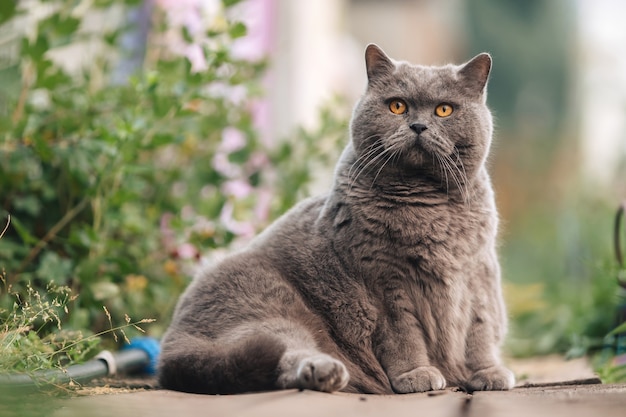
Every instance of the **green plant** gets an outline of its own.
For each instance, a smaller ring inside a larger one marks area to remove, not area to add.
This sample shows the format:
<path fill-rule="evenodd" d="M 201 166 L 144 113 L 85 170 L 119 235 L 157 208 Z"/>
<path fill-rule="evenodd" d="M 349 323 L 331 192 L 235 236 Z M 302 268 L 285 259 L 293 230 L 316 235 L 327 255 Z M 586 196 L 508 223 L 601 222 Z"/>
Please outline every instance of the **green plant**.
<path fill-rule="evenodd" d="M 594 360 L 594 370 L 603 383 L 607 384 L 622 383 L 626 382 L 626 365 L 622 364 L 616 364 L 611 360 L 605 360 L 603 358 L 599 360 L 598 359 Z"/>
<path fill-rule="evenodd" d="M 232 44 L 247 33 L 245 24 L 229 19 L 229 9 L 238 1 L 226 0 L 214 16 L 198 16 L 208 29 L 200 32 L 168 21 L 167 10 L 156 8 L 150 17 L 152 26 L 143 63 L 130 78 L 116 82 L 116 56 L 124 56 L 118 41 L 132 29 L 121 23 L 93 33 L 82 27 L 89 14 L 126 13 L 138 9 L 136 0 L 97 0 L 89 10 L 73 0 L 44 0 L 48 14 L 33 23 L 33 30 L 15 37 L 18 52 L 0 67 L 0 85 L 0 216 L 11 216 L 11 225 L 0 242 L 0 267 L 5 270 L 8 290 L 0 293 L 1 321 L 7 322 L 15 294 L 27 297 L 30 291 L 45 293 L 47 288 L 69 288 L 72 294 L 80 294 L 65 320 L 67 329 L 88 330 L 96 334 L 108 330 L 111 318 L 101 308 L 105 305 L 115 323 L 123 321 L 126 314 L 135 317 L 153 317 L 158 320 L 149 330 L 157 335 L 164 329 L 178 295 L 188 282 L 191 270 L 206 253 L 227 248 L 235 241 L 248 238 L 303 196 L 315 168 L 337 152 L 336 141 L 345 135 L 347 124 L 334 110 L 322 111 L 322 128 L 314 131 L 298 130 L 291 141 L 275 147 L 262 144 L 255 126 L 253 104 L 260 97 L 264 63 L 238 58 L 232 52 Z M 99 46 L 91 59 L 74 68 L 67 68 L 57 53 L 86 42 Z M 22 2 L 4 2 L 0 14 L 0 31 L 19 28 L 16 20 L 28 14 Z M 195 56 L 180 56 L 176 50 L 195 50 Z M 167 46 L 172 37 L 176 39 L 176 49 Z M 45 326 L 40 330 L 55 333 L 55 327 Z M 304 164 L 298 155 L 306 155 Z"/>
<path fill-rule="evenodd" d="M 622 383 L 626 382 L 626 355 L 625 351 L 626 341 L 626 322 L 623 322 L 606 335 L 603 339 L 603 346 L 592 356 L 592 363 L 594 370 L 604 383 Z M 624 309 L 626 298 L 624 298 L 622 292 L 621 303 L 621 308 Z"/>
<path fill-rule="evenodd" d="M 20 372 L 29 374 L 37 384 L 47 384 L 45 373 L 37 372 L 56 369 L 62 371 L 70 364 L 80 363 L 91 357 L 93 352 L 100 344 L 102 335 L 111 334 L 116 342 L 118 338 L 117 332 L 129 343 L 125 328 L 132 328 L 140 332 L 145 332 L 139 325 L 149 323 L 154 320 L 144 319 L 134 322 L 125 314 L 125 324 L 114 327 L 110 313 L 103 307 L 104 312 L 108 319 L 110 328 L 94 335 L 88 330 L 66 330 L 62 326 L 65 316 L 69 314 L 71 305 L 78 296 L 72 295 L 69 287 L 56 285 L 53 281 L 48 283 L 44 292 L 40 293 L 28 283 L 24 294 L 12 291 L 11 285 L 7 283 L 6 273 L 3 269 L 0 273 L 1 294 L 13 299 L 11 307 L 7 310 L 0 308 L 0 316 L 3 320 L 0 329 L 0 374 Z M 11 217 L 0 234 L 0 240 L 8 228 Z M 4 388 L 12 391 L 12 387 Z"/>
<path fill-rule="evenodd" d="M 509 239 L 502 252 L 504 275 L 508 281 L 507 302 L 511 313 L 510 336 L 507 341 L 507 351 L 516 356 L 527 356 L 557 353 L 573 356 L 592 355 L 604 348 L 605 337 L 615 325 L 619 300 L 616 269 L 611 242 L 613 208 L 580 196 L 570 198 L 568 203 L 555 212 L 535 208 L 512 230 L 508 231 Z"/>
<path fill-rule="evenodd" d="M 43 295 L 28 284 L 26 294 L 13 293 L 10 288 L 6 288 L 6 292 L 15 297 L 12 309 L 2 312 L 5 317 L 0 332 L 0 350 L 2 354 L 0 360 L 0 373 L 19 371 L 32 373 L 36 371 L 57 368 L 62 369 L 67 363 L 83 361 L 100 341 L 96 338 L 85 338 L 81 331 L 66 331 L 61 327 L 62 317 L 69 311 L 68 306 L 73 300 L 70 289 L 66 287 L 58 287 L 51 282 Z M 48 326 L 55 326 L 55 332 L 45 331 Z"/>

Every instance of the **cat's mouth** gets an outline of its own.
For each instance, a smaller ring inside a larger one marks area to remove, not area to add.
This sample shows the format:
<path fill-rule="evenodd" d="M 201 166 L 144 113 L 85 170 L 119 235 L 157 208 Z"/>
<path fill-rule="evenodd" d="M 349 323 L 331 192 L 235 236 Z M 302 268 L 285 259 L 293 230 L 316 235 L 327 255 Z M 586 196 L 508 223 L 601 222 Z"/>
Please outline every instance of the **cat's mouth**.
<path fill-rule="evenodd" d="M 428 135 L 423 132 L 420 134 L 415 135 L 412 142 L 417 154 L 417 160 L 420 168 L 427 169 L 434 178 L 441 182 L 442 187 L 447 193 L 454 189 L 459 191 L 465 200 L 468 198 L 467 191 L 467 185 L 468 179 L 463 160 L 468 149 L 458 147 L 450 141 L 433 134 Z"/>
<path fill-rule="evenodd" d="M 462 189 L 467 180 L 464 161 L 467 153 L 467 147 L 459 147 L 452 143 L 448 140 L 433 133 L 421 132 L 420 134 L 412 135 L 409 146 L 412 150 L 408 153 L 415 156 L 406 161 L 415 167 L 429 171 L 434 177 L 442 181 L 446 189 L 453 187 Z"/>
<path fill-rule="evenodd" d="M 452 155 L 454 152 L 455 146 L 448 141 L 440 137 L 423 131 L 422 133 L 414 135 L 413 144 L 418 150 L 425 152 L 430 155 L 435 154 L 443 157 Z"/>

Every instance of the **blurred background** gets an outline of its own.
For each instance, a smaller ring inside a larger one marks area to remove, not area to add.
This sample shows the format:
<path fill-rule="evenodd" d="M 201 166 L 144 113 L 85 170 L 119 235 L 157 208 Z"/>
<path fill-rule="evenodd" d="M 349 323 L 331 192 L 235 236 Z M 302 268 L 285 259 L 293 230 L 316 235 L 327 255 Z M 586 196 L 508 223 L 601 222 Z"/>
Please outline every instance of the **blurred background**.
<path fill-rule="evenodd" d="M 621 322 L 618 316 L 623 301 L 616 278 L 619 272 L 612 247 L 614 215 L 626 192 L 626 5 L 618 0 L 539 1 L 459 0 L 320 0 L 313 2 L 278 0 L 5 0 L 0 8 L 0 202 L 10 225 L 0 241 L 0 261 L 7 300 L 52 281 L 79 294 L 66 326 L 97 332 L 114 325 L 101 308 L 102 304 L 120 321 L 127 314 L 158 319 L 147 328 L 157 336 L 164 330 L 178 294 L 189 281 L 195 267 L 239 246 L 303 196 L 322 192 L 330 186 L 334 161 L 347 138 L 347 125 L 351 109 L 365 87 L 364 50 L 368 43 L 377 43 L 394 59 L 429 65 L 463 62 L 486 50 L 494 58 L 487 100 L 495 116 L 496 131 L 490 165 L 502 220 L 501 259 L 512 326 L 505 350 L 511 357 L 556 353 L 578 356 L 592 353 L 604 358 L 620 352 L 622 340 L 608 333 Z"/>

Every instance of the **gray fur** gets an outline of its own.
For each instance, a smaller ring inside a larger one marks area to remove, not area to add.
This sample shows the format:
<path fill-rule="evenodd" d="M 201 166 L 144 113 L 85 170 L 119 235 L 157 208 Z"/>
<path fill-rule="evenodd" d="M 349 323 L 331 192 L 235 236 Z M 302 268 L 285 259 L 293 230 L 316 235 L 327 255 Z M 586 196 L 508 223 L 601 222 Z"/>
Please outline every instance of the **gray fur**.
<path fill-rule="evenodd" d="M 182 296 L 163 341 L 159 380 L 164 388 L 203 393 L 227 393 L 286 388 L 373 393 L 408 393 L 459 386 L 469 391 L 510 389 L 514 383 L 513 374 L 500 363 L 499 348 L 506 330 L 506 315 L 500 287 L 500 272 L 496 252 L 497 216 L 493 192 L 485 165 L 492 134 L 492 118 L 485 104 L 486 86 L 492 60 L 486 53 L 461 66 L 425 67 L 391 60 L 374 44 L 366 48 L 367 90 L 355 108 L 351 125 L 352 138 L 336 167 L 334 186 L 328 195 L 302 201 L 255 239 L 248 248 L 201 272 Z M 409 105 L 406 114 L 393 114 L 388 107 L 390 99 L 401 98 Z M 447 118 L 435 116 L 435 107 L 443 102 L 451 104 L 455 111 Z M 426 127 L 420 134 L 409 127 L 416 122 Z"/>

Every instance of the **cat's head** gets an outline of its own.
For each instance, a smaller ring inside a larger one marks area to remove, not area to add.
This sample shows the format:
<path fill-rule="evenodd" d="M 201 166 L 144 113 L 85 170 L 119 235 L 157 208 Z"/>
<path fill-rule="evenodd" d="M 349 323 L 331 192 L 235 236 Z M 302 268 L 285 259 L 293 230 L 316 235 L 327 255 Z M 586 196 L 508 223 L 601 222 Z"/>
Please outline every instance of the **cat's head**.
<path fill-rule="evenodd" d="M 351 126 L 353 147 L 357 163 L 362 167 L 369 164 L 368 169 L 358 170 L 360 175 L 366 175 L 369 170 L 380 177 L 382 168 L 386 172 L 398 172 L 404 176 L 410 173 L 432 176 L 433 180 L 443 182 L 449 187 L 459 186 L 461 182 L 471 179 L 482 165 L 488 152 L 492 133 L 492 119 L 486 104 L 486 87 L 491 67 L 491 57 L 484 52 L 461 66 L 428 67 L 393 61 L 377 45 L 369 45 L 365 53 L 368 81 L 367 90 L 355 108 Z"/>

